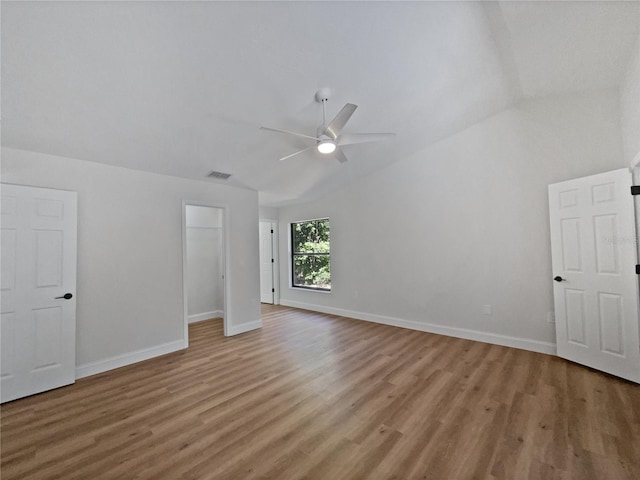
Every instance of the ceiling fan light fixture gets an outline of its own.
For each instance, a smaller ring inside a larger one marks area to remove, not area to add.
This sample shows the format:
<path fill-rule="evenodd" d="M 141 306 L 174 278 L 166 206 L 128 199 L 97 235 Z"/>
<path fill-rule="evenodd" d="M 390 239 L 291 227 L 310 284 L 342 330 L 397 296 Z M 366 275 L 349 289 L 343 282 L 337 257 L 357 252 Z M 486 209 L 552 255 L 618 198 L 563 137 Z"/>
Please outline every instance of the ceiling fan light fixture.
<path fill-rule="evenodd" d="M 325 139 L 325 140 L 320 141 L 317 146 L 318 151 L 323 154 L 329 154 L 334 152 L 336 148 L 336 145 L 334 141 L 329 139 Z"/>

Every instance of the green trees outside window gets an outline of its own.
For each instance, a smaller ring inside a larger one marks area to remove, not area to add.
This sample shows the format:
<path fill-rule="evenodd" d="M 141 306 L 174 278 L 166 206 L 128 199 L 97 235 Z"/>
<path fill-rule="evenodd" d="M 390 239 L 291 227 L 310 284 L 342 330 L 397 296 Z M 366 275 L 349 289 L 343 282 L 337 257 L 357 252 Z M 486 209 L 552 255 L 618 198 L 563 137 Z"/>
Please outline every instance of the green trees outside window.
<path fill-rule="evenodd" d="M 331 290 L 330 260 L 330 234 L 329 219 L 314 220 L 294 223 L 291 224 L 292 252 L 292 286 L 297 287 L 329 291 Z"/>

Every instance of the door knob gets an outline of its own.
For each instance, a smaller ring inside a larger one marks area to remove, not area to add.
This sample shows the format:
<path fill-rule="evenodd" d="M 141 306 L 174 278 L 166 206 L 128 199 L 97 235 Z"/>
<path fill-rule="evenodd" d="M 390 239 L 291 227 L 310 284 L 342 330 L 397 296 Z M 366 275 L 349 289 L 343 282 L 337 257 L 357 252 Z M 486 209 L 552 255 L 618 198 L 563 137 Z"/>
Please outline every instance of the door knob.
<path fill-rule="evenodd" d="M 555 276 L 553 280 L 557 282 L 561 282 L 565 280 L 561 277 L 559 276 Z"/>
<path fill-rule="evenodd" d="M 65 299 L 67 300 L 72 298 L 73 296 L 71 293 L 67 293 L 62 296 L 58 297 L 55 297 L 55 299 Z"/>

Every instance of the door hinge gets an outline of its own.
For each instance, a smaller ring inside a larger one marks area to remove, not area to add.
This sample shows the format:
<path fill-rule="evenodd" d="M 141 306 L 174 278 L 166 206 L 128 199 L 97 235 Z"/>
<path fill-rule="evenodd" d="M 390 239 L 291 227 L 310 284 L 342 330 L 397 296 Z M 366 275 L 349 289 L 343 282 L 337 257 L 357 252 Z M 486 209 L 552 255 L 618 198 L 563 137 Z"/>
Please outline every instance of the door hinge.
<path fill-rule="evenodd" d="M 275 289 L 273 287 L 272 289 L 272 293 L 275 293 Z"/>
<path fill-rule="evenodd" d="M 274 259 L 272 257 L 271 262 L 274 263 Z"/>
<path fill-rule="evenodd" d="M 631 188 L 631 195 L 635 196 L 636 195 L 640 195 L 640 186 L 632 185 Z"/>
<path fill-rule="evenodd" d="M 640 265 L 637 264 L 635 267 L 635 273 L 639 275 L 640 275 Z"/>
<path fill-rule="evenodd" d="M 271 232 L 272 235 L 274 232 L 274 231 L 272 228 L 270 232 Z"/>

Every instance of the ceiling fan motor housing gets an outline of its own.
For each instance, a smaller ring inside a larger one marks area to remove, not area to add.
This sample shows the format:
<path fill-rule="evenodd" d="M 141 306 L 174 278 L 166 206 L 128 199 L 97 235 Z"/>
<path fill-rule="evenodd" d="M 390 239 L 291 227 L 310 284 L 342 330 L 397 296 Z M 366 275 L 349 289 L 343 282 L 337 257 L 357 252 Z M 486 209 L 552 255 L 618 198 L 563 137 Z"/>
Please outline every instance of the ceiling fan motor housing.
<path fill-rule="evenodd" d="M 333 140 L 326 132 L 326 125 L 321 125 L 317 127 L 316 133 L 316 137 L 320 139 L 321 140 L 326 140 L 330 139 Z"/>

